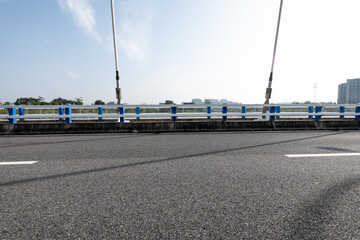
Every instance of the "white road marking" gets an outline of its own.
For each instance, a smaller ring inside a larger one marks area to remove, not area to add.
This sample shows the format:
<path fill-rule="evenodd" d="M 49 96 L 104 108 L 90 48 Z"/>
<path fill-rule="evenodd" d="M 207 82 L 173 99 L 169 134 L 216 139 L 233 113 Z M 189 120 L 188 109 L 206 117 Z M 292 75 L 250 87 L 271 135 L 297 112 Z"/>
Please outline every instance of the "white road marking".
<path fill-rule="evenodd" d="M 26 165 L 33 164 L 39 161 L 16 161 L 14 162 L 0 162 L 0 165 Z"/>
<path fill-rule="evenodd" d="M 284 155 L 290 158 L 298 158 L 315 157 L 335 157 L 356 156 L 360 156 L 360 153 L 326 153 L 322 154 L 294 154 Z"/>

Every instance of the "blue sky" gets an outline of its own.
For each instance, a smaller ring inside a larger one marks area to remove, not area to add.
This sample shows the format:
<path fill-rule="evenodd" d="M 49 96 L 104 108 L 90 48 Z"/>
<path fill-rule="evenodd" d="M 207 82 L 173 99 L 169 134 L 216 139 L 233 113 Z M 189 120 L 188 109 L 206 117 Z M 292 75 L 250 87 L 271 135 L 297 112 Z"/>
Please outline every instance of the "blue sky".
<path fill-rule="evenodd" d="M 114 0 L 119 54 L 120 80 L 123 96 L 123 102 L 131 104 L 156 103 L 171 99 L 178 103 L 196 98 L 223 98 L 244 103 L 263 103 L 270 70 L 277 18 L 280 0 Z M 115 73 L 111 23 L 110 0 L 0 0 L 0 76 L 1 80 L 0 101 L 14 101 L 19 97 L 43 97 L 48 101 L 60 97 L 73 99 L 81 96 L 88 105 L 98 99 L 115 102 Z M 337 101 L 337 85 L 347 79 L 360 77 L 360 48 L 359 17 L 360 1 L 356 0 L 284 0 L 283 12 L 274 75 L 272 102 L 310 101 Z M 316 95 L 313 84 L 317 84 Z"/>

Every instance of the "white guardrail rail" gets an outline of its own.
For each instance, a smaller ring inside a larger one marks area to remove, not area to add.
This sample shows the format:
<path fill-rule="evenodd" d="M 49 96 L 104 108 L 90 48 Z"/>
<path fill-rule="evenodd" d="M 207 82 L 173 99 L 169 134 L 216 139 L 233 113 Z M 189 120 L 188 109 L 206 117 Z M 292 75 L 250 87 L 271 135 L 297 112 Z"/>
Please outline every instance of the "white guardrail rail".
<path fill-rule="evenodd" d="M 276 119 L 287 117 L 288 118 L 314 118 L 319 121 L 323 118 L 354 118 L 360 121 L 360 105 L 354 104 L 268 104 L 270 105 L 256 104 L 226 105 L 202 105 L 186 104 L 184 105 L 40 105 L 0 106 L 0 120 L 7 121 L 11 123 L 29 120 L 33 121 L 40 120 L 61 120 L 71 124 L 72 119 L 88 119 L 93 120 L 116 119 L 120 122 L 125 122 L 125 120 L 138 119 L 171 119 L 174 123 L 180 118 L 191 118 L 195 119 L 200 118 L 210 119 L 215 118 L 219 118 L 225 121 L 234 118 L 238 118 L 252 120 L 263 120 L 272 121 Z M 263 109 L 267 110 L 263 114 Z"/>

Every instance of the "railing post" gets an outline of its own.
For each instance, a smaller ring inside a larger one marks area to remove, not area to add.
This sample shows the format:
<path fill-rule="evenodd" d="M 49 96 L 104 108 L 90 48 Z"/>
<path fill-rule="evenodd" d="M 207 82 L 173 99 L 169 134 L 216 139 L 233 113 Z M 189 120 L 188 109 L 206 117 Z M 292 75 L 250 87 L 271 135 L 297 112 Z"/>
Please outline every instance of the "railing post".
<path fill-rule="evenodd" d="M 226 114 L 228 113 L 228 109 L 227 106 L 223 106 L 222 109 L 223 116 L 222 117 L 222 121 L 227 121 L 227 117 Z"/>
<path fill-rule="evenodd" d="M 176 115 L 177 111 L 177 107 L 173 106 L 175 107 L 171 107 L 171 114 L 172 114 Z M 176 116 L 172 116 L 172 122 L 176 122 L 177 121 L 177 117 Z"/>
<path fill-rule="evenodd" d="M 208 114 L 207 118 L 210 119 L 211 119 L 211 106 L 207 106 L 207 114 Z"/>
<path fill-rule="evenodd" d="M 60 107 L 59 110 L 59 115 L 62 116 L 64 115 L 64 108 Z M 59 119 L 60 121 L 64 120 L 64 118 L 60 117 Z"/>
<path fill-rule="evenodd" d="M 140 115 L 140 107 L 136 107 L 136 114 L 139 115 Z M 140 118 L 141 117 L 137 117 L 138 121 Z"/>
<path fill-rule="evenodd" d="M 19 116 L 23 116 L 25 115 L 24 110 L 24 108 L 19 108 Z M 23 117 L 19 119 L 21 120 L 19 121 L 24 121 L 25 119 Z"/>
<path fill-rule="evenodd" d="M 242 108 L 242 114 L 246 114 L 246 108 L 244 105 Z M 247 118 L 245 117 L 247 116 L 242 116 L 243 119 Z"/>
<path fill-rule="evenodd" d="M 10 107 L 12 108 L 8 108 L 9 117 L 10 116 L 16 116 L 16 108 Z M 13 124 L 17 122 L 17 119 L 15 118 L 9 118 L 9 123 Z"/>
<path fill-rule="evenodd" d="M 360 120 L 360 106 L 356 106 L 355 109 L 355 114 L 356 112 L 355 119 L 356 120 Z"/>
<path fill-rule="evenodd" d="M 71 106 L 70 104 L 66 104 L 67 107 L 65 109 L 65 115 L 67 116 L 65 120 L 67 124 L 68 123 L 72 123 L 72 118 L 70 116 L 72 115 Z"/>
<path fill-rule="evenodd" d="M 124 107 L 119 107 L 119 113 L 120 115 L 124 115 L 125 114 Z M 124 123 L 125 121 L 125 117 L 120 117 L 120 122 Z"/>
<path fill-rule="evenodd" d="M 308 109 L 308 113 L 313 113 L 314 111 L 314 107 L 313 106 L 309 106 Z M 308 118 L 314 118 L 312 117 L 314 116 L 309 114 Z"/>
<path fill-rule="evenodd" d="M 275 110 L 275 106 L 270 106 L 270 114 L 274 114 L 276 109 Z M 271 115 L 273 116 L 270 116 L 269 119 L 270 121 L 274 121 L 275 120 L 275 116 Z"/>
<path fill-rule="evenodd" d="M 276 106 L 275 111 L 276 113 L 280 113 L 281 111 L 280 106 Z M 275 116 L 277 117 L 275 118 L 280 119 L 280 116 L 278 115 Z"/>
<path fill-rule="evenodd" d="M 103 120 L 103 116 L 102 118 L 103 112 L 103 108 L 102 107 L 98 107 L 98 115 L 100 115 L 98 119 L 99 120 Z"/>
<path fill-rule="evenodd" d="M 322 111 L 322 106 L 316 106 L 315 109 L 315 113 L 321 113 Z M 318 120 L 316 121 L 321 120 L 321 116 L 317 115 L 315 116 L 315 120 Z"/>
<path fill-rule="evenodd" d="M 340 106 L 340 113 L 345 113 L 345 106 Z M 340 118 L 344 118 L 345 116 L 344 115 L 340 115 Z"/>

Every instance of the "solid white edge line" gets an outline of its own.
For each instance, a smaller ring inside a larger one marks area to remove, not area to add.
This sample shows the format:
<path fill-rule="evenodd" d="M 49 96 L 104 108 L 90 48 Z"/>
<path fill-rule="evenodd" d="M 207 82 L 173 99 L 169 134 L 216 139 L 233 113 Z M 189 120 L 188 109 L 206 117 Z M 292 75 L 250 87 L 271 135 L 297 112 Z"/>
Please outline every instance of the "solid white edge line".
<path fill-rule="evenodd" d="M 294 154 L 284 155 L 290 158 L 297 158 L 314 157 L 329 157 L 346 156 L 360 156 L 360 153 L 326 153 L 322 154 Z"/>
<path fill-rule="evenodd" d="M 33 164 L 39 161 L 16 161 L 14 162 L 0 162 L 0 165 L 26 165 Z"/>

